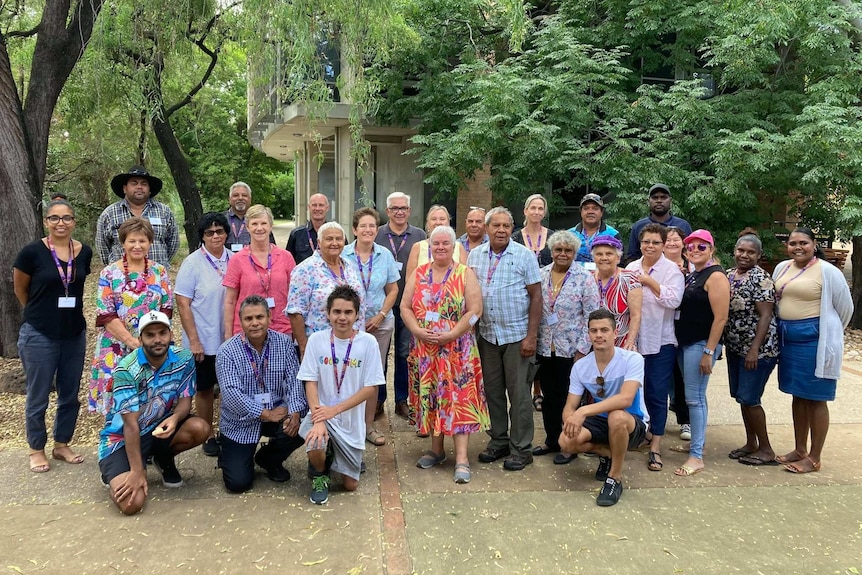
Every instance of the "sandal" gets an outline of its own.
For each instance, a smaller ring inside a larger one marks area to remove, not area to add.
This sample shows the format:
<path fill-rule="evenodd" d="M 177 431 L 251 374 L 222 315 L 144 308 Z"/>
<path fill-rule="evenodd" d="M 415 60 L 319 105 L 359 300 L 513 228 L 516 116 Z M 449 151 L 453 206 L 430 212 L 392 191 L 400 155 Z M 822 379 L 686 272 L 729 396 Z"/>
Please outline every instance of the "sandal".
<path fill-rule="evenodd" d="M 455 465 L 454 478 L 454 482 L 457 484 L 465 484 L 470 482 L 471 476 L 471 472 L 470 465 L 466 463 L 460 463 Z"/>
<path fill-rule="evenodd" d="M 663 468 L 663 462 L 658 459 L 662 456 L 659 452 L 650 451 L 648 458 L 648 469 L 651 471 L 661 471 Z"/>
<path fill-rule="evenodd" d="M 755 452 L 741 448 L 732 450 L 728 455 L 728 458 L 732 459 L 737 460 L 743 457 L 746 457 L 750 455 Z"/>
<path fill-rule="evenodd" d="M 543 408 L 543 402 L 544 398 L 543 395 L 532 395 L 532 401 L 535 411 L 542 412 Z"/>
<path fill-rule="evenodd" d="M 367 432 L 365 437 L 366 441 L 376 446 L 381 446 L 385 445 L 386 440 L 384 435 L 373 427 Z"/>
<path fill-rule="evenodd" d="M 689 465 L 684 464 L 675 470 L 674 474 L 678 476 L 689 477 L 701 472 L 705 468 L 694 468 Z"/>
<path fill-rule="evenodd" d="M 422 469 L 429 469 L 439 464 L 443 463 L 446 459 L 446 453 L 437 454 L 429 450 L 424 453 L 419 459 L 416 464 L 416 466 Z"/>
<path fill-rule="evenodd" d="M 50 465 L 48 462 L 43 450 L 33 451 L 29 454 L 30 462 L 30 471 L 36 473 L 44 473 L 50 471 Z M 40 456 L 44 463 L 38 462 L 38 457 L 36 462 L 34 464 L 33 456 Z"/>
<path fill-rule="evenodd" d="M 808 456 L 807 454 L 800 455 L 797 451 L 793 451 L 785 455 L 780 455 L 776 456 L 775 460 L 781 464 L 785 464 L 794 463 L 800 461 Z"/>
<path fill-rule="evenodd" d="M 819 472 L 821 468 L 821 462 L 814 462 L 808 455 L 801 459 L 801 460 L 784 465 L 784 469 L 789 472 L 796 474 L 800 474 L 814 472 Z M 807 469 L 800 464 L 806 461 L 812 465 L 811 469 Z"/>
<path fill-rule="evenodd" d="M 53 459 L 58 460 L 64 461 L 69 464 L 80 464 L 84 462 L 84 457 L 79 454 L 75 454 L 67 445 L 65 446 L 57 447 L 53 448 L 51 454 Z M 58 453 L 58 449 L 63 449 L 63 448 L 67 449 L 72 456 L 68 456 Z"/>

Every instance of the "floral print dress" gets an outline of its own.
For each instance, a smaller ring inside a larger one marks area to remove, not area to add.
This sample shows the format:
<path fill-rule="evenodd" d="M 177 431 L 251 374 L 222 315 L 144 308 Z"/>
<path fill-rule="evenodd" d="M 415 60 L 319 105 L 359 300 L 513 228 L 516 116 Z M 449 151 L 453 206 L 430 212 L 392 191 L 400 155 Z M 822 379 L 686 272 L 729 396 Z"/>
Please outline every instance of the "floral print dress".
<path fill-rule="evenodd" d="M 97 317 L 101 317 L 114 315 L 120 319 L 133 337 L 138 337 L 138 319 L 144 313 L 150 311 L 167 310 L 172 308 L 172 290 L 165 267 L 149 259 L 149 270 L 145 278 L 141 278 L 143 272 L 130 272 L 128 283 L 121 263 L 115 262 L 105 267 L 100 274 L 98 286 L 97 309 Z M 105 415 L 111 407 L 111 394 L 114 370 L 120 361 L 129 351 L 126 346 L 111 336 L 103 325 L 97 330 L 97 343 L 92 364 L 92 373 L 88 396 L 88 410 Z M 137 290 L 133 289 L 140 279 L 144 279 L 145 289 Z"/>
<path fill-rule="evenodd" d="M 480 360 L 474 332 L 470 329 L 458 338 L 441 347 L 413 339 L 408 359 L 409 391 L 409 410 L 419 432 L 423 434 L 445 435 L 468 434 L 488 429 L 490 422 L 485 394 Z M 450 275 L 442 285 L 429 280 L 430 263 L 417 267 L 416 286 L 411 304 L 418 322 L 423 327 L 442 332 L 451 330 L 466 312 L 466 265 L 455 263 Z M 439 318 L 433 321 L 425 320 L 426 312 L 439 313 Z"/>

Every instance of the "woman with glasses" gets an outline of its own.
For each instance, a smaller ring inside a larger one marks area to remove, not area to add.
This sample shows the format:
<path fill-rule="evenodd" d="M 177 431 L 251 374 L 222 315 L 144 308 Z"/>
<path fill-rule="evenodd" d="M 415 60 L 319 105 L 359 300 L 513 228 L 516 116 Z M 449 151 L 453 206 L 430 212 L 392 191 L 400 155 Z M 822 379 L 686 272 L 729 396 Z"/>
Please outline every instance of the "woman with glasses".
<path fill-rule="evenodd" d="M 671 397 L 671 409 L 675 414 L 677 423 L 680 429 L 680 440 L 691 441 L 691 429 L 688 408 L 685 402 L 684 383 L 677 361 L 674 365 L 673 383 Z M 666 258 L 678 266 L 684 277 L 689 274 L 689 262 L 685 254 L 683 240 L 686 234 L 681 228 L 674 226 L 666 226 L 666 232 L 667 238 L 663 252 Z"/>
<path fill-rule="evenodd" d="M 792 413 L 794 425 L 795 449 L 777 459 L 789 472 L 798 473 L 818 472 L 821 468 L 821 455 L 829 426 L 828 402 L 834 400 L 843 356 L 844 330 L 852 317 L 853 305 L 846 279 L 840 270 L 823 259 L 812 231 L 807 228 L 797 228 L 790 235 L 787 242 L 787 252 L 790 259 L 779 263 L 773 272 L 776 294 L 780 353 L 778 367 L 779 390 L 792 396 Z"/>
<path fill-rule="evenodd" d="M 212 427 L 213 421 L 214 390 L 217 383 L 215 361 L 217 352 L 224 340 L 224 304 L 226 288 L 222 284 L 228 265 L 231 253 L 224 245 L 231 229 L 225 213 L 210 212 L 203 215 L 198 223 L 199 249 L 192 251 L 182 264 L 177 275 L 175 291 L 177 307 L 180 315 L 183 331 L 182 336 L 183 346 L 193 354 L 196 362 L 196 384 L 195 403 L 196 413 L 210 424 L 210 435 L 202 446 L 204 455 L 217 457 L 219 450 Z"/>
<path fill-rule="evenodd" d="M 715 362 L 721 351 L 720 341 L 728 318 L 730 297 L 730 288 L 727 276 L 715 257 L 715 250 L 713 236 L 708 230 L 698 229 L 684 239 L 688 257 L 693 269 L 685 281 L 685 287 L 675 328 L 679 347 L 678 360 L 684 381 L 686 402 L 689 408 L 692 436 L 687 461 L 673 472 L 679 476 L 693 476 L 704 469 L 703 452 L 708 412 L 706 389 Z"/>
<path fill-rule="evenodd" d="M 646 326 L 638 333 L 638 350 L 644 357 L 644 398 L 649 416 L 649 422 L 651 434 L 648 470 L 659 471 L 664 467 L 661 457 L 661 442 L 664 435 L 667 417 L 667 402 L 673 375 L 673 366 L 676 360 L 676 337 L 674 333 L 674 315 L 682 297 L 684 281 L 678 267 L 662 254 L 667 235 L 667 229 L 660 224 L 650 223 L 641 228 L 639 235 L 641 257 L 628 265 L 625 269 L 635 272 L 642 287 L 641 325 Z"/>
<path fill-rule="evenodd" d="M 138 321 L 143 314 L 150 311 L 161 311 L 171 317 L 173 309 L 173 292 L 166 268 L 147 256 L 154 237 L 153 227 L 147 219 L 132 216 L 119 226 L 118 234 L 123 250 L 121 259 L 106 266 L 100 273 L 98 288 L 96 324 L 98 331 L 88 402 L 89 411 L 105 415 L 110 409 L 113 371 L 124 356 L 140 347 Z"/>
<path fill-rule="evenodd" d="M 53 200 L 45 208 L 44 224 L 48 232 L 46 236 L 27 245 L 17 254 L 13 267 L 13 290 L 23 309 L 23 323 L 19 331 L 18 348 L 26 378 L 25 428 L 29 450 L 29 467 L 32 472 L 41 473 L 51 470 L 45 452 L 47 437 L 45 418 L 52 384 L 56 376 L 57 408 L 54 424 L 52 458 L 79 465 L 85 458 L 71 450 L 68 444 L 73 438 L 80 405 L 78 397 L 86 347 L 86 323 L 83 313 L 83 296 L 86 277 L 90 272 L 92 249 L 71 237 L 76 225 L 73 207 L 66 200 Z"/>

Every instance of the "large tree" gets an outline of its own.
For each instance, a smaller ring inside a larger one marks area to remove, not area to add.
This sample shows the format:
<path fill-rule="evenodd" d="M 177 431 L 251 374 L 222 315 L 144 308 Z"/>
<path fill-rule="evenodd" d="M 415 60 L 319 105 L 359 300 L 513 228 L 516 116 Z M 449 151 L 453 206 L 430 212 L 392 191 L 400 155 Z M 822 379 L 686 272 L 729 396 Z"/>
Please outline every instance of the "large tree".
<path fill-rule="evenodd" d="M 40 17 L 31 26 L 32 7 L 24 3 L 0 5 L 0 125 L 0 201 L 4 207 L 0 221 L 0 268 L 6 271 L 0 275 L 0 355 L 11 357 L 17 355 L 17 333 L 20 323 L 20 307 L 14 295 L 10 271 L 16 254 L 27 243 L 37 238 L 40 231 L 37 214 L 45 175 L 49 132 L 54 108 L 70 73 L 84 52 L 103 4 L 103 0 L 45 0 Z M 11 42 L 36 37 L 28 72 L 22 73 L 13 68 L 9 48 Z"/>

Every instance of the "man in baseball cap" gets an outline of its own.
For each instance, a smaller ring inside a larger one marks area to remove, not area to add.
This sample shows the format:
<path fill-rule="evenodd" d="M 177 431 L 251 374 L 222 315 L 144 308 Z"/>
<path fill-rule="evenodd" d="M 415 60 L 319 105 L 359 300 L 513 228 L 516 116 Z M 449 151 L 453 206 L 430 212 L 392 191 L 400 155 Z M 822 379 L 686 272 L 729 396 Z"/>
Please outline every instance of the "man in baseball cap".
<path fill-rule="evenodd" d="M 120 259 L 123 252 L 117 231 L 120 225 L 129 218 L 134 216 L 146 218 L 153 227 L 154 237 L 148 257 L 167 267 L 179 248 L 179 230 L 175 217 L 168 206 L 152 199 L 162 190 L 162 180 L 150 174 L 143 166 L 135 165 L 126 172 L 114 176 L 111 182 L 112 191 L 121 199 L 105 208 L 98 220 L 95 239 L 97 250 L 103 263 L 107 265 Z"/>
<path fill-rule="evenodd" d="M 579 237 L 581 245 L 576 256 L 576 261 L 582 265 L 593 262 L 591 250 L 593 241 L 602 236 L 609 236 L 621 241 L 620 232 L 604 221 L 604 201 L 598 194 L 588 193 L 580 200 L 580 210 L 581 222 L 568 231 Z M 595 268 L 591 265 L 586 267 Z"/>
<path fill-rule="evenodd" d="M 196 387 L 194 358 L 189 350 L 171 346 L 172 333 L 168 315 L 158 311 L 147 311 L 138 320 L 140 347 L 123 358 L 114 372 L 112 394 L 104 428 L 100 433 L 99 450 L 99 465 L 103 482 L 109 486 L 111 499 L 124 514 L 131 515 L 141 510 L 145 503 L 148 492 L 146 461 L 150 455 L 162 475 L 164 487 L 180 487 L 184 483 L 174 461 L 175 455 L 202 444 L 210 434 L 210 425 L 202 418 L 190 415 L 191 403 Z"/>
<path fill-rule="evenodd" d="M 686 235 L 691 233 L 692 229 L 690 225 L 686 220 L 672 215 L 671 211 L 672 201 L 670 188 L 665 183 L 655 183 L 649 188 L 648 195 L 649 215 L 639 220 L 633 224 L 629 240 L 626 261 L 632 261 L 638 259 L 642 256 L 639 238 L 641 228 L 650 223 L 656 223 L 666 227 L 671 226 L 680 228 Z"/>

